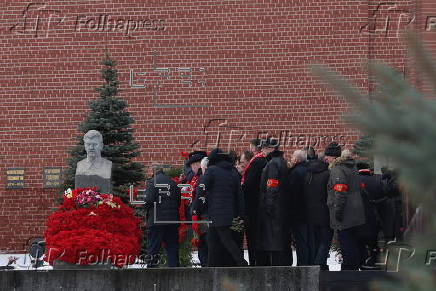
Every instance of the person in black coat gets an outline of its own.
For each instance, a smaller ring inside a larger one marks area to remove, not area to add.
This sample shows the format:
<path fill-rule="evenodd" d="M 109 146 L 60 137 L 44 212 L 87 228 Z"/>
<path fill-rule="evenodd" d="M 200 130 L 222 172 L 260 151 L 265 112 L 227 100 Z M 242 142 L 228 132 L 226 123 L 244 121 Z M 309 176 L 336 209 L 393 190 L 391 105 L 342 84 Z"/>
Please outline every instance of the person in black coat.
<path fill-rule="evenodd" d="M 310 256 L 309 249 L 310 244 L 309 229 L 308 227 L 305 209 L 305 202 L 303 188 L 304 190 L 304 183 L 307 170 L 307 152 L 302 150 L 298 150 L 293 153 L 291 161 L 292 167 L 289 171 L 289 188 L 291 195 L 291 202 L 289 206 L 291 210 L 292 229 L 292 233 L 294 237 L 296 247 L 297 259 L 297 265 L 301 266 L 310 265 Z"/>
<path fill-rule="evenodd" d="M 197 188 L 197 196 L 206 198 L 208 213 L 208 217 L 211 222 L 208 233 L 208 244 L 209 250 L 208 263 L 210 267 L 220 267 L 243 266 L 248 265 L 243 257 L 243 253 L 237 243 L 232 232 L 231 227 L 236 219 L 242 223 L 241 219 L 244 215 L 244 202 L 240 187 L 240 181 L 239 174 L 233 164 L 233 160 L 220 149 L 215 149 L 208 155 L 209 163 L 208 167 Z"/>
<path fill-rule="evenodd" d="M 147 267 L 157 267 L 159 263 L 159 253 L 162 241 L 164 242 L 167 250 L 169 267 L 179 267 L 179 261 L 178 225 L 179 218 L 179 214 L 178 210 L 180 205 L 181 197 L 180 189 L 174 181 L 164 173 L 162 169 L 158 169 L 150 180 L 147 181 L 145 197 L 145 207 L 147 210 L 147 228 L 149 229 L 148 240 L 148 258 Z"/>
<path fill-rule="evenodd" d="M 202 174 L 200 177 L 196 186 L 196 191 L 197 195 L 195 195 L 194 200 L 192 204 L 192 221 L 201 221 L 198 223 L 193 223 L 192 227 L 194 231 L 194 235 L 199 234 L 197 249 L 201 267 L 208 267 L 208 229 L 209 227 L 207 221 L 209 221 L 208 216 L 207 204 L 206 197 L 206 192 L 201 189 L 199 191 L 199 185 L 204 185 L 204 175 Z M 207 169 L 209 161 L 207 157 L 204 157 L 201 161 L 201 169 L 200 173 L 205 173 Z"/>
<path fill-rule="evenodd" d="M 267 165 L 267 161 L 264 155 L 260 150 L 260 145 L 257 144 L 259 151 L 255 152 L 254 157 L 250 159 L 247 166 L 244 171 L 241 182 L 244 196 L 245 208 L 245 227 L 247 242 L 250 266 L 255 266 L 256 262 L 255 253 L 256 255 L 255 239 L 257 235 L 258 221 L 258 215 L 260 183 L 263 168 Z M 255 143 L 257 140 L 253 140 L 251 144 Z"/>
<path fill-rule="evenodd" d="M 262 150 L 266 156 L 267 163 L 262 172 L 260 183 L 260 195 L 258 213 L 258 230 L 256 236 L 256 265 L 261 266 L 288 266 L 292 264 L 292 256 L 289 232 L 290 228 L 289 223 L 289 194 L 287 186 L 287 172 L 288 170 L 286 162 L 283 157 L 283 152 L 278 150 L 278 141 L 274 139 L 268 139 L 262 143 Z"/>
<path fill-rule="evenodd" d="M 381 175 L 376 175 L 371 171 L 368 162 L 360 161 L 356 164 L 359 171 L 359 177 L 362 189 L 362 197 L 365 209 L 365 214 L 366 220 L 364 225 L 358 227 L 358 234 L 360 243 L 361 255 L 361 269 L 370 269 L 375 268 L 375 264 L 378 253 L 378 248 L 377 243 L 379 228 L 379 224 L 376 206 L 386 200 L 384 193 Z"/>
<path fill-rule="evenodd" d="M 303 193 L 306 218 L 309 231 L 309 252 L 310 256 L 309 261 L 309 265 L 319 265 L 322 270 L 328 270 L 327 261 L 333 235 L 333 231 L 330 227 L 330 223 L 329 210 L 327 206 L 327 186 L 330 174 L 327 163 L 315 157 L 315 158 L 308 161 L 307 173 L 305 177 Z"/>
<path fill-rule="evenodd" d="M 386 168 L 382 168 L 382 179 L 383 187 L 386 198 L 384 202 L 377 205 L 377 208 L 381 217 L 383 232 L 385 241 L 391 241 L 395 240 L 400 241 L 403 239 L 403 233 L 400 231 L 403 225 L 402 210 L 402 194 L 398 182 L 398 172 L 395 170 L 391 170 Z"/>

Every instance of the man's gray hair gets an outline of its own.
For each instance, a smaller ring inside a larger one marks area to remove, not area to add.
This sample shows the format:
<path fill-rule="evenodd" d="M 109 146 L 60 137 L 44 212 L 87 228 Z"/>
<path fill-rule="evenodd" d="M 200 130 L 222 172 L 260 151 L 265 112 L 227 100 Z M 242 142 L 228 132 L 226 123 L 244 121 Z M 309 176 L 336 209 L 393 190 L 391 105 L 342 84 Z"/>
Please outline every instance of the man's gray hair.
<path fill-rule="evenodd" d="M 96 130 L 90 130 L 84 135 L 83 140 L 86 141 L 88 139 L 98 139 L 99 142 L 103 143 L 103 138 L 100 132 Z"/>
<path fill-rule="evenodd" d="M 324 161 L 325 155 L 324 151 L 320 152 L 318 152 L 318 159 L 322 161 Z"/>
<path fill-rule="evenodd" d="M 205 157 L 201 160 L 200 165 L 202 168 L 207 168 L 208 166 L 209 161 L 208 157 Z"/>
<path fill-rule="evenodd" d="M 341 154 L 341 158 L 347 159 L 352 157 L 352 151 L 348 149 L 344 149 L 346 150 L 343 150 Z"/>
<path fill-rule="evenodd" d="M 292 156 L 298 160 L 299 162 L 303 162 L 307 161 L 307 152 L 303 150 L 297 150 L 295 151 L 294 151 Z"/>

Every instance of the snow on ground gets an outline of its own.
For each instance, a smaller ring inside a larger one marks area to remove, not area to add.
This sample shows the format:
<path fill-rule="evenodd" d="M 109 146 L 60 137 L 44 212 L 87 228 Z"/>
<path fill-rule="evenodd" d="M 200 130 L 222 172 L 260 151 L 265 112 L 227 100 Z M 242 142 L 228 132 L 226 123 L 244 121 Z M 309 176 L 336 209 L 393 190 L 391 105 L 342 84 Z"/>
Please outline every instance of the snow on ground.
<path fill-rule="evenodd" d="M 12 265 L 15 270 L 35 270 L 31 265 L 31 260 L 29 255 L 23 254 L 0 254 L 0 266 L 5 266 L 8 262 L 10 257 L 17 257 L 18 259 L 16 263 Z M 336 258 L 336 252 L 331 252 L 329 257 L 327 261 L 330 271 L 340 271 L 340 267 L 341 267 Z M 197 252 L 195 251 L 193 254 L 193 264 L 199 266 L 199 261 Z M 53 268 L 45 261 L 43 266 L 38 268 L 38 270 L 50 270 Z M 146 268 L 144 265 L 136 264 L 131 265 L 127 267 L 130 269 Z M 293 266 L 296 266 L 296 253 L 294 250 L 293 255 Z M 245 259 L 248 261 L 248 251 L 245 251 L 244 254 Z"/>

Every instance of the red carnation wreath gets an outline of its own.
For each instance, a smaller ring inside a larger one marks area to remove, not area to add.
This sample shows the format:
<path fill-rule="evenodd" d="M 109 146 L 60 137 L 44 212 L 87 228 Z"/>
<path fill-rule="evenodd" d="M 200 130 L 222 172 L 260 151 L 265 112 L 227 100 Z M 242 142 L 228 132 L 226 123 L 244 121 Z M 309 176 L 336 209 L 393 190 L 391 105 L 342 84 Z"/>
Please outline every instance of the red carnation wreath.
<path fill-rule="evenodd" d="M 89 265 L 103 263 L 109 263 L 117 267 L 121 267 L 134 263 L 140 251 L 142 236 L 140 225 L 140 219 L 134 216 L 132 209 L 124 204 L 119 198 L 109 194 L 103 194 L 95 191 L 95 188 L 79 188 L 74 190 L 68 189 L 65 193 L 63 203 L 56 212 L 49 216 L 45 233 L 46 249 L 45 260 L 53 265 L 54 260 L 60 260 L 72 264 Z"/>

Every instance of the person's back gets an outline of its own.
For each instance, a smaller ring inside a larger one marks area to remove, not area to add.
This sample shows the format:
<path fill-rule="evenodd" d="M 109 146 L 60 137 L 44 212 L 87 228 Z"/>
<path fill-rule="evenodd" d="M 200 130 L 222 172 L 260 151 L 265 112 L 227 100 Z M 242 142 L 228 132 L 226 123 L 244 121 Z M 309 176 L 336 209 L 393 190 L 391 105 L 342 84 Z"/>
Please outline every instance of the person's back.
<path fill-rule="evenodd" d="M 208 239 L 209 252 L 208 263 L 210 267 L 220 267 L 243 266 L 248 265 L 243 257 L 243 253 L 234 238 L 231 228 L 235 218 L 242 218 L 244 214 L 243 211 L 244 207 L 243 198 L 240 187 L 240 181 L 239 174 L 233 165 L 229 156 L 219 149 L 215 149 L 208 155 L 209 165 L 198 187 L 198 191 L 197 195 L 203 196 L 204 191 L 208 209 L 208 216 L 211 223 L 209 228 Z"/>
<path fill-rule="evenodd" d="M 145 203 L 145 207 L 148 211 L 147 227 L 149 230 L 148 237 L 148 258 L 147 267 L 157 267 L 159 264 L 159 255 L 162 242 L 165 243 L 165 247 L 168 255 L 168 267 L 177 267 L 179 264 L 179 255 L 178 250 L 179 246 L 178 239 L 178 228 L 179 214 L 178 210 L 180 205 L 181 196 L 180 189 L 175 182 L 160 170 L 155 173 L 153 178 L 147 181 Z"/>
<path fill-rule="evenodd" d="M 150 210 L 150 214 L 148 218 L 148 227 L 155 223 L 154 218 L 158 221 L 174 221 L 176 224 L 179 219 L 179 215 L 178 211 L 181 199 L 180 189 L 175 182 L 161 171 L 157 171 L 152 179 L 149 180 L 147 184 L 145 201 L 146 203 L 146 207 Z M 156 208 L 156 215 L 154 212 Z"/>
<path fill-rule="evenodd" d="M 288 170 L 289 183 L 288 187 L 291 194 L 291 216 L 293 224 L 298 223 L 307 223 L 307 215 L 305 211 L 306 206 L 305 204 L 306 200 L 304 196 L 304 187 L 305 177 L 307 172 L 308 164 L 306 161 L 301 161 L 294 165 L 294 167 Z"/>
<path fill-rule="evenodd" d="M 382 181 L 384 194 L 386 198 L 384 202 L 377 206 L 378 211 L 381 217 L 383 229 L 384 236 L 386 240 L 402 239 L 402 235 L 401 228 L 403 223 L 402 214 L 402 196 L 399 185 L 397 181 L 397 177 L 398 173 L 396 171 L 383 169 Z"/>
<path fill-rule="evenodd" d="M 260 188 L 260 192 L 258 230 L 258 234 L 256 238 L 256 247 L 257 251 L 256 260 L 256 264 L 260 266 L 285 265 L 292 265 L 292 257 L 290 247 L 290 225 L 289 216 L 290 210 L 289 203 L 290 197 L 288 185 L 288 169 L 282 152 L 277 149 L 267 147 L 268 143 L 265 147 L 269 152 L 266 156 L 268 162 L 262 173 Z"/>
<path fill-rule="evenodd" d="M 208 210 L 208 214 L 213 226 L 228 226 L 232 224 L 233 218 L 240 216 L 242 217 L 243 212 L 242 209 L 242 195 L 239 189 L 239 176 L 237 171 L 229 161 L 223 160 L 212 165 L 207 169 L 206 174 L 203 180 L 210 185 L 207 192 Z"/>
<path fill-rule="evenodd" d="M 255 155 L 250 161 L 244 172 L 242 180 L 242 186 L 244 198 L 245 210 L 245 229 L 247 241 L 247 245 L 249 254 L 250 265 L 256 265 L 255 242 L 258 230 L 258 212 L 260 192 L 260 182 L 263 169 L 267 163 L 267 160 L 261 152 Z"/>
<path fill-rule="evenodd" d="M 246 213 L 245 213 L 248 217 L 253 223 L 254 226 L 256 221 L 259 201 L 260 181 L 263 169 L 267 163 L 266 158 L 262 155 L 257 154 L 249 165 L 245 172 L 243 187 L 244 197 L 245 201 Z"/>
<path fill-rule="evenodd" d="M 330 207 L 330 214 L 331 226 L 333 229 L 342 230 L 364 224 L 365 222 L 364 208 L 360 191 L 361 191 L 356 165 L 354 160 L 350 158 L 339 158 L 335 164 L 331 168 L 328 186 L 328 204 Z"/>
<path fill-rule="evenodd" d="M 384 201 L 386 198 L 384 194 L 382 182 L 380 175 L 375 175 L 368 169 L 359 169 L 359 182 L 362 188 L 362 198 L 365 208 L 365 214 L 366 220 L 365 225 L 367 225 L 368 229 L 372 234 L 368 235 L 375 236 L 374 232 L 377 232 L 377 212 L 376 205 Z"/>
<path fill-rule="evenodd" d="M 303 192 L 305 211 L 308 223 L 317 226 L 329 226 L 329 211 L 327 205 L 327 186 L 330 174 L 327 163 L 317 159 L 308 162 L 307 173 L 304 180 L 304 188 Z"/>
<path fill-rule="evenodd" d="M 365 163 L 358 163 L 359 171 L 359 181 L 362 188 L 362 199 L 365 210 L 365 225 L 358 226 L 357 235 L 362 250 L 361 257 L 361 268 L 375 268 L 375 262 L 378 255 L 378 250 L 377 243 L 379 228 L 376 205 L 381 202 L 385 201 L 382 183 L 380 175 L 374 175 L 368 166 L 364 167 Z"/>
<path fill-rule="evenodd" d="M 307 171 L 307 155 L 305 151 L 297 150 L 292 154 L 291 162 L 292 168 L 288 170 L 288 191 L 290 195 L 290 201 L 288 205 L 288 211 L 291 213 L 287 215 L 291 224 L 292 234 L 294 240 L 297 257 L 297 266 L 309 265 L 310 263 L 309 233 L 307 221 L 307 216 L 305 203 L 306 201 L 304 195 L 304 184 Z"/>
<path fill-rule="evenodd" d="M 307 169 L 307 173 L 304 180 L 304 191 L 305 208 L 309 237 L 308 241 L 309 249 L 309 265 L 319 265 L 322 270 L 328 270 L 327 262 L 327 258 L 329 254 L 333 232 L 330 227 L 329 210 L 327 206 L 327 186 L 330 174 L 327 163 L 318 159 L 314 159 L 309 161 Z"/>
<path fill-rule="evenodd" d="M 328 186 L 328 204 L 330 212 L 330 220 L 331 228 L 337 231 L 343 257 L 343 262 L 341 265 L 341 270 L 358 270 L 361 263 L 361 258 L 362 252 L 359 245 L 358 227 L 365 223 L 365 211 L 362 199 L 361 189 L 355 161 L 350 156 L 350 151 L 343 151 L 341 157 L 336 159 L 331 164 L 331 168 Z"/>

